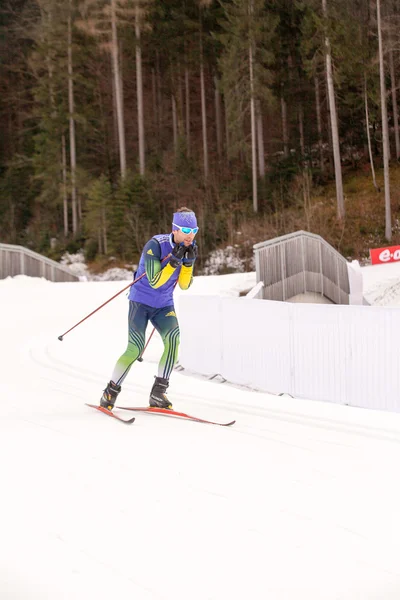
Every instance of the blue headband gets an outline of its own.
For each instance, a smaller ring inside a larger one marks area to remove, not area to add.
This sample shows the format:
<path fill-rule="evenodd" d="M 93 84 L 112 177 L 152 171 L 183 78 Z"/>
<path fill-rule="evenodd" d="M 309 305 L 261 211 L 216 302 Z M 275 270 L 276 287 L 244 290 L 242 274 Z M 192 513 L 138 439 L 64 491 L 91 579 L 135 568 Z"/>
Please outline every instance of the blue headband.
<path fill-rule="evenodd" d="M 178 212 L 173 214 L 173 224 L 177 225 L 180 227 L 188 227 L 193 229 L 197 227 L 197 221 L 196 216 L 194 212 Z"/>

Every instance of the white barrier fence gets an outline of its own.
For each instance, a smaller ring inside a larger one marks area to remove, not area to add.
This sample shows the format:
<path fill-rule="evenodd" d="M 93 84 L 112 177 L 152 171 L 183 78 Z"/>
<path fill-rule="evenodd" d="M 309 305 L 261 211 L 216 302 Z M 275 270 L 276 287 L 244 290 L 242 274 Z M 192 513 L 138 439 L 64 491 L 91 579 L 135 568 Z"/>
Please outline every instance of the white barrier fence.
<path fill-rule="evenodd" d="M 48 258 L 21 246 L 5 244 L 0 243 L 0 279 L 22 275 L 26 275 L 32 277 L 42 277 L 54 282 L 64 282 L 79 281 L 79 277 L 74 274 L 70 269 Z"/>
<path fill-rule="evenodd" d="M 206 375 L 219 374 L 230 382 L 276 393 L 286 392 L 294 396 L 360 407 L 394 411 L 400 411 L 400 381 L 399 354 L 400 309 L 396 308 L 339 305 L 297 304 L 255 299 L 208 296 L 180 295 L 179 300 L 179 316 L 182 332 L 180 363 L 184 368 Z"/>
<path fill-rule="evenodd" d="M 300 294 L 315 293 L 321 294 L 335 304 L 349 304 L 349 282 L 348 263 L 344 257 L 318 235 L 303 231 L 298 231 L 265 241 L 254 245 L 257 281 L 264 281 L 263 299 L 286 301 Z"/>

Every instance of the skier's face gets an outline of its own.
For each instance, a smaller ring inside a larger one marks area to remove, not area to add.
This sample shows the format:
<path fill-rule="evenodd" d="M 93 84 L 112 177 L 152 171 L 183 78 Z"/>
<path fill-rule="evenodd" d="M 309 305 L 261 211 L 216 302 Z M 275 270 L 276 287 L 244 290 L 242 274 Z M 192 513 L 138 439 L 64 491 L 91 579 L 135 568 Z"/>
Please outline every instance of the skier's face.
<path fill-rule="evenodd" d="M 186 246 L 190 246 L 193 242 L 195 237 L 195 234 L 191 233 L 190 234 L 186 234 L 179 230 L 174 230 L 173 233 L 174 241 L 179 244 L 182 243 Z"/>

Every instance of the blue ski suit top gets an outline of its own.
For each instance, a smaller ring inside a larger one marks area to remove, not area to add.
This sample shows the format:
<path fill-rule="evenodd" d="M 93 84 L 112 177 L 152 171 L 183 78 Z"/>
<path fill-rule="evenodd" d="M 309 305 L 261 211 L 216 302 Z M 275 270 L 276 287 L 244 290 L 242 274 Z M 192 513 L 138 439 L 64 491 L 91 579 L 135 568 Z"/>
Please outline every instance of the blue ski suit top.
<path fill-rule="evenodd" d="M 173 268 L 169 262 L 169 258 L 163 262 L 162 259 L 168 256 L 171 252 L 174 246 L 173 233 L 156 235 L 147 242 L 142 252 L 138 268 L 134 276 L 135 281 L 144 273 L 147 275 L 141 279 L 130 288 L 129 300 L 147 305 L 156 308 L 161 308 L 173 305 L 173 291 L 177 281 L 181 289 L 188 289 L 192 283 L 193 279 L 193 271 L 194 263 L 187 265 L 183 264 L 177 268 Z"/>

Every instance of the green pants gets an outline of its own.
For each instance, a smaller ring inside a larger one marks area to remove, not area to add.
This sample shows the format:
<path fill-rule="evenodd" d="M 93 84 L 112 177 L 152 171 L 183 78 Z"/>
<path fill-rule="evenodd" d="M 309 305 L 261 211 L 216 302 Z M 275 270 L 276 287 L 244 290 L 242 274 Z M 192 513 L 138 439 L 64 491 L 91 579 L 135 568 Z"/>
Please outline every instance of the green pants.
<path fill-rule="evenodd" d="M 143 351 L 145 343 L 145 334 L 149 320 L 159 333 L 164 343 L 164 351 L 160 360 L 158 370 L 158 376 L 169 380 L 169 378 L 177 359 L 180 339 L 180 333 L 179 326 L 173 305 L 162 308 L 154 308 L 147 305 L 136 302 L 130 301 L 129 306 L 129 313 L 128 320 L 129 324 L 128 345 L 124 353 L 118 360 L 114 368 L 111 379 L 116 385 L 121 385 L 128 373 L 132 365 L 140 356 Z"/>

